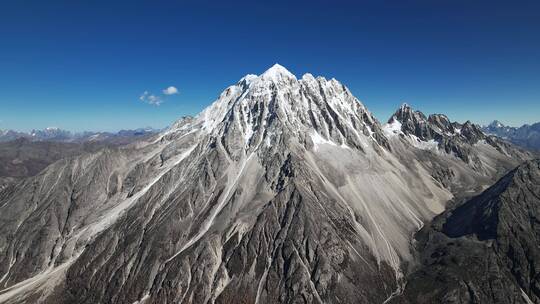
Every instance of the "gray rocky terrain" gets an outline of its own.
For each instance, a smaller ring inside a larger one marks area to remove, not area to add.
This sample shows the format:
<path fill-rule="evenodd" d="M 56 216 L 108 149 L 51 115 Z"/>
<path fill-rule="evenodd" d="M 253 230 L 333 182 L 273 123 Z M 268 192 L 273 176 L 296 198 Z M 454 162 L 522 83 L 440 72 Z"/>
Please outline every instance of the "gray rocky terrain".
<path fill-rule="evenodd" d="M 0 132 L 0 189 L 5 187 L 22 179 L 35 175 L 54 162 L 64 158 L 83 154 L 96 152 L 106 147 L 113 148 L 117 146 L 130 144 L 136 141 L 148 138 L 156 133 L 150 130 L 125 130 L 115 133 L 101 133 L 87 132 L 83 134 L 74 134 L 66 131 L 55 129 L 40 131 L 35 131 L 30 134 L 24 133 L 19 133 L 12 131 Z"/>
<path fill-rule="evenodd" d="M 454 125 L 439 117 L 423 122 L 423 114 L 402 107 L 388 124 L 381 125 L 341 82 L 307 74 L 299 79 L 278 64 L 260 75 L 248 75 L 222 92 L 215 102 L 197 116 L 182 118 L 168 129 L 148 139 L 114 149 L 109 148 L 57 161 L 38 174 L 0 191 L 0 303 L 374 303 L 382 303 L 396 298 L 405 286 L 406 265 L 413 263 L 412 236 L 445 208 L 458 193 L 472 193 L 485 189 L 506 172 L 533 155 L 487 136 L 472 124 Z M 450 136 L 443 129 L 452 127 L 454 131 Z"/>
<path fill-rule="evenodd" d="M 420 231 L 417 237 L 420 265 L 408 276 L 406 287 L 402 295 L 393 299 L 393 303 L 540 303 L 540 215 L 540 160 L 526 162 L 507 174 L 494 185 L 475 197 L 437 217 L 431 224 Z"/>

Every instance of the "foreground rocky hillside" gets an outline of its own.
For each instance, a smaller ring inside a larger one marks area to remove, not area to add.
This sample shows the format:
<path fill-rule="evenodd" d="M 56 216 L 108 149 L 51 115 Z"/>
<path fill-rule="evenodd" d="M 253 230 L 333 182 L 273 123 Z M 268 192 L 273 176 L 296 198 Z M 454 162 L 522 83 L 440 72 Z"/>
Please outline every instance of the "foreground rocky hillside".
<path fill-rule="evenodd" d="M 437 217 L 432 224 L 424 228 L 417 236 L 420 264 L 408 278 L 406 287 L 402 295 L 393 299 L 392 303 L 540 303 L 540 205 L 540 160 L 526 162 L 506 175 L 495 184 L 479 195 Z"/>

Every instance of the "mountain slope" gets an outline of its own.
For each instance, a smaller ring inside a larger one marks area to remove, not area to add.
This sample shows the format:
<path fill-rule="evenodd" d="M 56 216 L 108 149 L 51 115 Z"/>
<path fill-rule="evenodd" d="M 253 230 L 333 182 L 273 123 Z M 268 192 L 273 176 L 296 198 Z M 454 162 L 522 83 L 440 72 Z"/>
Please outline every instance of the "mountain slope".
<path fill-rule="evenodd" d="M 535 160 L 524 163 L 509 173 L 487 190 L 453 210 L 447 211 L 436 219 L 431 226 L 427 227 L 419 234 L 418 245 L 421 255 L 421 267 L 408 277 L 408 283 L 403 295 L 395 299 L 397 303 L 432 303 L 436 302 L 453 303 L 540 303 L 540 250 L 538 246 L 540 239 L 540 160 Z"/>
<path fill-rule="evenodd" d="M 111 146 L 100 142 L 78 143 L 69 143 L 41 141 L 36 142 L 30 141 L 25 138 L 19 138 L 19 139 L 7 142 L 0 142 L 0 180 L 4 180 L 14 182 L 30 176 L 34 176 L 50 164 L 63 158 L 76 156 L 85 153 L 93 153 L 106 146 Z M 0 181 L 0 188 L 4 185 L 9 184 Z"/>
<path fill-rule="evenodd" d="M 306 74 L 299 80 L 277 64 L 259 76 L 249 75 L 224 91 L 215 102 L 195 118 L 185 117 L 158 136 L 133 146 L 91 154 L 56 163 L 40 174 L 0 194 L 0 244 L 1 302 L 16 303 L 30 300 L 47 303 L 180 303 L 350 302 L 371 303 L 382 302 L 402 288 L 403 278 L 401 265 L 412 260 L 410 238 L 426 222 L 442 211 L 455 190 L 472 191 L 485 187 L 502 171 L 529 156 L 508 145 L 509 152 L 482 146 L 475 150 L 482 164 L 472 164 L 448 152 L 427 150 L 388 130 L 340 82 Z"/>

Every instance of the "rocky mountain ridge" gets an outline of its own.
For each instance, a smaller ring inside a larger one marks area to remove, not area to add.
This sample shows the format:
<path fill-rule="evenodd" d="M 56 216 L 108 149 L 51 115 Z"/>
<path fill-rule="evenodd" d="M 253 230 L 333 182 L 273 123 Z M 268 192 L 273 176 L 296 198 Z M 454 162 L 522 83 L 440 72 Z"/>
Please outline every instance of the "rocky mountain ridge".
<path fill-rule="evenodd" d="M 387 132 L 406 136 L 421 145 L 426 142 L 433 146 L 448 153 L 454 154 L 465 162 L 480 166 L 482 162 L 479 155 L 476 155 L 475 146 L 480 145 L 488 145 L 496 149 L 503 154 L 506 154 L 512 157 L 521 157 L 525 152 L 515 148 L 507 142 L 495 136 L 491 136 L 484 133 L 479 126 L 468 121 L 462 124 L 457 122 L 451 122 L 447 116 L 443 114 L 432 114 L 427 117 L 422 112 L 414 110 L 407 104 L 403 104 L 388 121 Z"/>

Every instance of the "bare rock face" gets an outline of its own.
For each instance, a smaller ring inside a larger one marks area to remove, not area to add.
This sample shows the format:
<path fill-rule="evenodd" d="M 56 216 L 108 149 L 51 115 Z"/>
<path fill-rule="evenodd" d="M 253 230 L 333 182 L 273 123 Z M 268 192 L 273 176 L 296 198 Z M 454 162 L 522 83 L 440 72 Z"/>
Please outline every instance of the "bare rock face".
<path fill-rule="evenodd" d="M 540 160 L 526 162 L 506 175 L 494 185 L 482 193 L 456 208 L 445 212 L 435 220 L 433 224 L 423 229 L 418 236 L 421 261 L 421 266 L 408 277 L 408 282 L 403 294 L 395 299 L 395 303 L 540 303 L 540 250 L 538 246 L 540 239 Z"/>
<path fill-rule="evenodd" d="M 48 167 L 38 175 L 0 193 L 0 303 L 339 303 L 382 303 L 403 289 L 404 277 L 403 265 L 414 261 L 410 243 L 412 235 L 436 215 L 444 211 L 445 205 L 457 191 L 474 191 L 489 184 L 502 173 L 530 155 L 503 153 L 492 145 L 470 146 L 485 170 L 478 170 L 468 162 L 431 144 L 427 137 L 414 143 L 405 138 L 391 125 L 381 125 L 363 105 L 340 82 L 306 74 L 300 80 L 278 64 L 259 76 L 249 75 L 224 91 L 215 102 L 196 117 L 185 117 L 158 135 L 133 145 L 62 160 Z"/>

